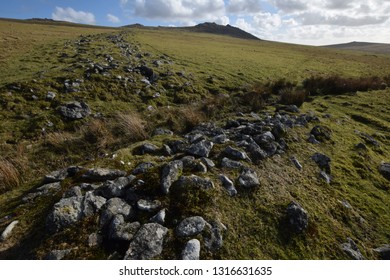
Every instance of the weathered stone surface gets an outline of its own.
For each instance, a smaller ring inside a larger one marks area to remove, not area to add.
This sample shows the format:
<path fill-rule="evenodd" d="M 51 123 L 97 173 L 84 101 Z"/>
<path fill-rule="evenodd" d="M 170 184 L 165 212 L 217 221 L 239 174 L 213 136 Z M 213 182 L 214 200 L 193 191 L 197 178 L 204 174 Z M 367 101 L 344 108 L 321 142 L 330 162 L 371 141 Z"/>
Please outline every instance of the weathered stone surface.
<path fill-rule="evenodd" d="M 143 155 L 148 154 L 155 155 L 159 153 L 159 149 L 156 145 L 149 143 L 144 143 L 134 149 L 133 154 L 138 155 Z"/>
<path fill-rule="evenodd" d="M 374 252 L 378 253 L 379 257 L 383 260 L 390 260 L 390 244 L 384 244 L 386 245 L 382 245 L 382 246 L 375 249 L 374 248 Z"/>
<path fill-rule="evenodd" d="M 161 189 L 164 194 L 168 194 L 171 186 L 178 178 L 183 169 L 183 162 L 181 161 L 178 160 L 170 162 L 162 167 L 161 176 Z"/>
<path fill-rule="evenodd" d="M 156 223 L 150 223 L 142 226 L 136 234 L 130 243 L 129 249 L 127 251 L 124 260 L 148 260 L 152 259 L 161 254 L 163 248 L 163 244 L 164 238 L 168 231 L 168 229 Z"/>
<path fill-rule="evenodd" d="M 317 145 L 321 143 L 322 142 L 320 142 L 316 139 L 314 135 L 310 134 L 310 135 L 307 141 L 312 144 Z"/>
<path fill-rule="evenodd" d="M 60 170 L 54 171 L 47 175 L 46 174 L 43 180 L 43 184 L 58 182 L 65 180 L 68 176 L 68 170 L 66 169 L 62 169 Z"/>
<path fill-rule="evenodd" d="M 227 176 L 223 175 L 221 175 L 219 176 L 222 183 L 222 185 L 226 190 L 230 196 L 235 196 L 237 193 L 237 191 L 232 180 L 230 180 Z"/>
<path fill-rule="evenodd" d="M 276 140 L 278 140 L 286 136 L 287 134 L 287 127 L 282 123 L 277 123 L 272 129 L 272 133 L 274 136 Z"/>
<path fill-rule="evenodd" d="M 95 169 L 90 169 L 81 177 L 84 179 L 94 181 L 101 181 L 113 180 L 119 177 L 122 177 L 126 175 L 126 172 L 121 170 L 114 170 L 102 168 L 93 168 Z"/>
<path fill-rule="evenodd" d="M 143 211 L 152 212 L 156 211 L 160 208 L 161 208 L 162 203 L 160 201 L 156 200 L 152 201 L 143 199 L 141 199 L 137 201 L 137 206 L 139 210 Z"/>
<path fill-rule="evenodd" d="M 108 200 L 104 206 L 102 208 L 102 212 L 100 218 L 100 223 L 101 227 L 103 227 L 109 224 L 114 216 L 118 214 L 120 214 L 127 218 L 131 217 L 133 215 L 133 211 L 132 207 L 123 200 L 119 198 L 113 198 L 109 200 Z"/>
<path fill-rule="evenodd" d="M 212 221 L 210 224 L 206 222 L 205 230 L 203 230 L 207 233 L 201 235 L 204 235 L 204 243 L 206 248 L 212 252 L 215 252 L 222 248 L 223 244 L 223 236 L 222 234 L 225 229 L 226 231 L 226 227 L 221 223 L 216 221 Z"/>
<path fill-rule="evenodd" d="M 88 116 L 91 112 L 89 107 L 85 102 L 81 102 L 73 101 L 75 102 L 70 102 L 64 105 L 59 107 L 59 113 L 64 117 L 70 120 L 75 120 L 82 119 Z"/>
<path fill-rule="evenodd" d="M 163 209 L 161 210 L 155 215 L 150 219 L 150 222 L 157 223 L 163 225 L 165 223 L 166 213 L 166 209 Z"/>
<path fill-rule="evenodd" d="M 206 222 L 202 217 L 198 216 L 193 216 L 195 217 L 191 217 L 187 218 L 180 222 L 176 229 L 176 232 L 177 236 L 182 237 L 189 237 L 194 236 L 202 232 L 206 224 Z"/>
<path fill-rule="evenodd" d="M 382 163 L 379 168 L 379 171 L 382 175 L 383 176 L 387 179 L 390 180 L 390 163 Z"/>
<path fill-rule="evenodd" d="M 350 257 L 355 260 L 363 260 L 365 259 L 363 255 L 361 253 L 355 242 L 350 238 L 347 238 L 347 242 L 342 244 L 341 245 L 341 249 Z"/>
<path fill-rule="evenodd" d="M 215 164 L 211 159 L 203 157 L 200 159 L 203 164 L 205 164 L 208 169 L 211 169 L 215 167 Z"/>
<path fill-rule="evenodd" d="M 232 160 L 227 158 L 223 158 L 221 162 L 221 167 L 229 169 L 240 169 L 244 167 L 244 165 L 240 162 Z"/>
<path fill-rule="evenodd" d="M 253 162 L 257 163 L 258 162 L 268 157 L 268 155 L 256 142 L 248 144 L 247 149 Z"/>
<path fill-rule="evenodd" d="M 177 182 L 175 184 L 176 187 L 180 189 L 181 188 L 194 188 L 207 190 L 208 189 L 214 188 L 214 185 L 212 181 L 208 178 L 204 178 L 194 175 L 190 175 L 192 176 L 181 176 Z"/>
<path fill-rule="evenodd" d="M 2 233 L 0 237 L 0 241 L 4 241 L 10 237 L 15 227 L 19 222 L 20 221 L 16 220 L 12 222 L 5 228 L 5 229 Z"/>
<path fill-rule="evenodd" d="M 195 172 L 207 173 L 207 169 L 206 165 L 201 162 L 198 160 L 197 160 L 192 156 L 186 156 L 180 159 L 183 163 L 183 166 L 186 171 Z"/>
<path fill-rule="evenodd" d="M 181 259 L 184 260 L 199 260 L 200 256 L 200 250 L 201 248 L 199 240 L 195 239 L 191 239 L 193 240 L 189 240 L 186 245 L 181 254 Z"/>
<path fill-rule="evenodd" d="M 46 221 L 46 225 L 49 231 L 54 232 L 58 231 L 66 227 L 68 227 L 82 219 L 83 203 L 84 197 L 71 197 L 69 198 L 64 198 L 54 205 L 52 212 L 48 216 Z"/>
<path fill-rule="evenodd" d="M 67 256 L 71 251 L 71 249 L 66 249 L 68 250 L 54 250 L 47 254 L 44 259 L 47 260 L 61 260 Z"/>
<path fill-rule="evenodd" d="M 156 128 L 153 133 L 153 136 L 164 135 L 173 135 L 174 133 L 170 130 L 163 128 Z"/>
<path fill-rule="evenodd" d="M 323 142 L 327 140 L 331 140 L 332 133 L 330 129 L 324 126 L 316 126 L 311 130 L 310 134 L 314 136 L 315 136 L 316 140 Z"/>
<path fill-rule="evenodd" d="M 137 175 L 145 173 L 151 168 L 154 167 L 154 164 L 150 162 L 144 162 L 146 163 L 142 163 L 137 166 L 132 172 L 133 175 Z"/>
<path fill-rule="evenodd" d="M 110 240 L 114 240 L 129 241 L 132 239 L 141 226 L 140 222 L 135 222 L 131 223 L 125 222 L 123 215 L 119 214 L 118 214 L 113 217 L 109 227 L 109 232 L 108 236 Z"/>
<path fill-rule="evenodd" d="M 296 157 L 291 157 L 290 159 L 294 165 L 298 170 L 302 170 L 302 166 Z"/>
<path fill-rule="evenodd" d="M 50 193 L 51 192 L 55 192 L 60 190 L 61 188 L 61 184 L 60 182 L 57 182 L 53 183 L 49 183 L 42 186 L 36 189 L 40 195 L 45 195 Z"/>
<path fill-rule="evenodd" d="M 75 186 L 73 187 L 64 193 L 63 198 L 68 198 L 76 196 L 80 197 L 83 196 L 81 189 L 81 187 L 79 186 Z"/>
<path fill-rule="evenodd" d="M 85 217 L 91 216 L 98 212 L 106 202 L 106 199 L 100 196 L 96 196 L 93 192 L 94 191 L 90 191 L 85 194 L 83 202 L 82 214 L 84 218 Z"/>
<path fill-rule="evenodd" d="M 54 100 L 57 94 L 54 92 L 49 91 L 46 95 L 46 100 L 52 101 L 53 100 Z"/>
<path fill-rule="evenodd" d="M 237 149 L 233 148 L 230 146 L 228 146 L 223 152 L 224 155 L 229 158 L 235 160 L 245 160 L 249 159 L 249 158 L 246 153 Z"/>
<path fill-rule="evenodd" d="M 315 153 L 312 157 L 312 158 L 320 168 L 326 172 L 326 173 L 331 174 L 330 164 L 331 160 L 329 157 L 323 154 L 319 153 Z"/>
<path fill-rule="evenodd" d="M 209 156 L 209 154 L 212 149 L 214 145 L 213 143 L 207 140 L 203 140 L 193 144 L 186 150 L 188 154 L 198 157 L 204 157 L 208 158 Z"/>
<path fill-rule="evenodd" d="M 238 179 L 238 182 L 239 186 L 246 188 L 251 188 L 259 186 L 260 184 L 258 177 L 256 172 L 250 169 L 245 169 L 241 174 Z"/>
<path fill-rule="evenodd" d="M 103 241 L 103 237 L 98 233 L 93 233 L 89 235 L 88 238 L 87 242 L 89 247 L 95 247 L 101 245 L 101 244 Z"/>
<path fill-rule="evenodd" d="M 109 180 L 104 183 L 96 192 L 100 195 L 108 199 L 115 197 L 119 197 L 123 198 L 126 194 L 127 189 L 134 180 L 135 176 L 130 175 L 132 176 L 124 177 L 120 177 L 114 180 Z"/>
<path fill-rule="evenodd" d="M 320 179 L 324 180 L 327 184 L 330 184 L 332 179 L 330 175 L 329 175 L 324 171 L 320 171 L 320 175 L 319 173 Z"/>
<path fill-rule="evenodd" d="M 286 211 L 289 224 L 292 230 L 296 233 L 300 233 L 304 231 L 307 228 L 309 219 L 308 215 L 305 209 L 299 204 L 293 201 L 288 206 Z"/>

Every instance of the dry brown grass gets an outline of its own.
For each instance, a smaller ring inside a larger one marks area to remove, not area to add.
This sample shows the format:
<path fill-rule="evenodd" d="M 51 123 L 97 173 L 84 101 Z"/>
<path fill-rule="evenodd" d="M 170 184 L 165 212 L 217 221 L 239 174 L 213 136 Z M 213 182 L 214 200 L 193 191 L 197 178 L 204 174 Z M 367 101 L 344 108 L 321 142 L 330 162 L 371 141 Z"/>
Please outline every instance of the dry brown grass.
<path fill-rule="evenodd" d="M 299 107 L 304 103 L 307 97 L 307 95 L 306 91 L 298 89 L 294 89 L 287 88 L 280 90 L 279 95 L 280 93 L 280 103 L 286 105 L 295 105 Z"/>
<path fill-rule="evenodd" d="M 147 126 L 146 122 L 138 113 L 134 112 L 129 112 L 125 113 L 118 113 L 115 118 L 113 128 L 114 126 L 114 134 L 119 137 L 124 139 L 126 141 L 139 141 L 144 140 L 148 137 Z"/>
<path fill-rule="evenodd" d="M 18 171 L 13 163 L 5 159 L 0 159 L 0 193 L 3 193 L 15 188 L 16 188 L 20 185 L 21 181 L 20 175 Z"/>

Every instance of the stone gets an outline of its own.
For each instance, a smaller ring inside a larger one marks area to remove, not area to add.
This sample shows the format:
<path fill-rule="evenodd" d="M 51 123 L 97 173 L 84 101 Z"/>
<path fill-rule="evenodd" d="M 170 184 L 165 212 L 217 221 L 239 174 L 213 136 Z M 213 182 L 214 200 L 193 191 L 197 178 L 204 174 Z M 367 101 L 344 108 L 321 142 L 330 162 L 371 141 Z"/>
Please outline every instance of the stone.
<path fill-rule="evenodd" d="M 225 158 L 222 159 L 221 163 L 221 167 L 229 169 L 240 169 L 244 167 L 244 166 L 241 162 L 235 161 L 225 157 Z"/>
<path fill-rule="evenodd" d="M 347 238 L 347 242 L 342 244 L 341 245 L 341 249 L 350 257 L 355 260 L 363 260 L 365 259 L 363 255 L 361 253 L 355 242 L 350 238 Z"/>
<path fill-rule="evenodd" d="M 75 186 L 73 187 L 64 193 L 63 198 L 68 198 L 76 196 L 80 197 L 83 196 L 81 189 L 81 187 L 79 186 Z"/>
<path fill-rule="evenodd" d="M 274 135 L 272 134 L 273 133 L 269 131 L 255 137 L 254 138 L 254 139 L 258 145 L 262 146 L 270 143 L 275 141 L 276 140 Z"/>
<path fill-rule="evenodd" d="M 230 141 L 228 137 L 224 134 L 219 134 L 221 135 L 218 135 L 212 138 L 212 141 L 217 144 L 224 144 Z"/>
<path fill-rule="evenodd" d="M 155 73 L 153 69 L 148 67 L 144 65 L 136 68 L 137 69 L 138 69 L 143 76 L 144 76 L 152 83 L 158 80 L 159 77 L 157 73 Z"/>
<path fill-rule="evenodd" d="M 164 165 L 162 168 L 161 173 L 161 189 L 164 194 L 168 194 L 171 186 L 173 182 L 177 180 L 183 169 L 183 162 L 179 160 L 176 160 Z"/>
<path fill-rule="evenodd" d="M 390 244 L 384 244 L 386 245 L 382 245 L 382 246 L 375 249 L 373 251 L 377 253 L 382 260 L 390 260 Z"/>
<path fill-rule="evenodd" d="M 171 137 L 174 133 L 170 130 L 163 128 L 156 128 L 153 133 L 153 136 L 164 135 L 171 135 Z"/>
<path fill-rule="evenodd" d="M 228 120 L 225 125 L 226 130 L 227 129 L 236 128 L 240 126 L 240 122 L 236 120 Z"/>
<path fill-rule="evenodd" d="M 55 171 L 54 171 L 47 175 L 46 174 L 43 180 L 43 184 L 51 183 L 60 182 L 64 180 L 68 177 L 68 169 L 63 169 Z"/>
<path fill-rule="evenodd" d="M 184 153 L 186 151 L 187 147 L 187 143 L 185 141 L 181 140 L 173 140 L 168 143 L 169 147 L 170 147 L 174 154 L 180 153 Z"/>
<path fill-rule="evenodd" d="M 312 158 L 320 168 L 326 172 L 327 174 L 331 174 L 330 165 L 331 159 L 327 156 L 323 154 L 319 153 L 315 153 L 312 157 Z"/>
<path fill-rule="evenodd" d="M 59 107 L 59 113 L 64 117 L 70 120 L 77 120 L 82 119 L 90 115 L 91 112 L 89 106 L 85 102 L 81 102 L 73 101 L 74 102 L 69 102 Z"/>
<path fill-rule="evenodd" d="M 56 183 L 52 183 L 46 184 L 36 189 L 40 195 L 46 195 L 50 193 L 51 192 L 55 192 L 60 190 L 61 188 L 61 183 L 59 182 L 54 182 Z"/>
<path fill-rule="evenodd" d="M 129 176 L 127 177 L 118 177 L 117 179 L 113 180 L 107 180 L 96 192 L 107 199 L 110 199 L 115 197 L 119 197 L 123 198 L 126 194 L 127 189 L 134 180 L 136 176 Z"/>
<path fill-rule="evenodd" d="M 181 176 L 178 181 L 175 182 L 175 187 L 179 189 L 191 188 L 208 190 L 209 189 L 214 188 L 214 183 L 208 178 L 204 178 L 194 175 L 190 175 L 192 176 Z"/>
<path fill-rule="evenodd" d="M 379 171 L 382 175 L 384 177 L 388 180 L 390 180 L 390 163 L 382 163 L 379 167 Z"/>
<path fill-rule="evenodd" d="M 100 234 L 96 233 L 93 233 L 88 236 L 88 240 L 87 242 L 89 247 L 96 247 L 102 244 L 103 240 L 102 236 Z"/>
<path fill-rule="evenodd" d="M 114 216 L 110 224 L 109 228 L 109 232 L 108 236 L 110 240 L 130 241 L 141 227 L 141 224 L 138 222 L 129 223 L 125 222 L 124 216 L 119 214 Z"/>
<path fill-rule="evenodd" d="M 302 170 L 302 166 L 296 157 L 291 157 L 290 159 L 293 163 L 295 167 L 299 170 Z"/>
<path fill-rule="evenodd" d="M 206 165 L 201 162 L 200 162 L 197 160 L 192 156 L 186 156 L 180 159 L 183 163 L 183 167 L 186 171 L 195 172 L 207 173 L 207 169 Z"/>
<path fill-rule="evenodd" d="M 95 168 L 91 169 L 88 169 L 86 173 L 82 175 L 82 178 L 86 180 L 103 182 L 109 180 L 113 180 L 119 177 L 122 177 L 126 175 L 125 171 L 118 170 L 114 170 L 102 168 Z"/>
<path fill-rule="evenodd" d="M 207 140 L 202 140 L 198 142 L 191 145 L 186 151 L 189 154 L 198 157 L 204 157 L 208 158 L 209 156 L 209 154 L 212 149 L 214 145 L 213 143 Z"/>
<path fill-rule="evenodd" d="M 54 92 L 49 91 L 46 96 L 46 100 L 47 100 L 51 101 L 55 99 L 56 95 L 56 93 Z"/>
<path fill-rule="evenodd" d="M 100 216 L 100 226 L 103 227 L 108 226 L 114 216 L 120 214 L 124 216 L 126 218 L 130 218 L 133 214 L 133 208 L 122 199 L 118 198 L 113 198 L 109 200 L 108 200 L 102 209 L 102 212 Z"/>
<path fill-rule="evenodd" d="M 211 169 L 215 167 L 215 164 L 211 159 L 203 157 L 200 159 L 203 164 L 205 164 L 208 169 Z"/>
<path fill-rule="evenodd" d="M 124 260 L 148 260 L 152 259 L 156 257 L 162 253 L 163 245 L 164 238 L 168 231 L 168 229 L 156 223 L 150 223 L 142 226 L 131 241 L 128 249 L 125 256 Z"/>
<path fill-rule="evenodd" d="M 314 135 L 310 134 L 310 135 L 307 141 L 312 144 L 317 145 L 321 143 L 322 142 L 320 142 L 316 139 Z"/>
<path fill-rule="evenodd" d="M 234 196 L 237 195 L 237 191 L 232 180 L 230 180 L 227 176 L 223 175 L 220 175 L 219 177 L 221 181 L 222 185 L 226 190 L 230 196 Z"/>
<path fill-rule="evenodd" d="M 137 175 L 145 173 L 151 168 L 154 167 L 154 164 L 150 162 L 144 162 L 146 163 L 142 163 L 137 166 L 132 172 L 133 175 Z"/>
<path fill-rule="evenodd" d="M 54 250 L 47 254 L 44 259 L 47 260 L 61 260 L 65 258 L 71 251 L 71 249 L 66 249 L 68 250 Z"/>
<path fill-rule="evenodd" d="M 266 152 L 262 149 L 261 148 L 258 144 L 254 142 L 255 143 L 250 143 L 247 147 L 247 151 L 248 151 L 253 162 L 254 161 L 256 163 L 260 162 L 262 160 L 266 159 L 268 156 Z"/>
<path fill-rule="evenodd" d="M 311 130 L 310 134 L 314 136 L 318 141 L 323 142 L 329 140 L 331 140 L 332 135 L 332 131 L 328 128 L 324 126 L 316 126 Z"/>
<path fill-rule="evenodd" d="M 133 154 L 138 155 L 143 155 L 148 154 L 155 155 L 159 153 L 159 149 L 156 145 L 149 143 L 144 143 L 134 149 Z"/>
<path fill-rule="evenodd" d="M 309 219 L 308 215 L 305 209 L 299 204 L 293 201 L 288 206 L 286 210 L 287 214 L 287 217 L 289 225 L 293 231 L 293 232 L 297 233 L 301 233 L 307 228 Z"/>
<path fill-rule="evenodd" d="M 276 140 L 278 140 L 286 136 L 287 134 L 287 128 L 284 124 L 280 123 L 277 123 L 272 129 L 272 133 L 274 136 Z"/>
<path fill-rule="evenodd" d="M 19 222 L 20 221 L 16 220 L 12 222 L 5 228 L 5 229 L 2 233 L 0 237 L 0 241 L 4 241 L 10 237 L 15 227 Z"/>
<path fill-rule="evenodd" d="M 181 254 L 181 259 L 184 260 L 199 260 L 200 256 L 200 250 L 201 248 L 199 240 L 195 239 L 194 239 L 187 241 L 186 245 Z"/>
<path fill-rule="evenodd" d="M 155 215 L 150 219 L 150 222 L 157 223 L 163 225 L 165 223 L 166 213 L 166 209 L 163 209 L 161 210 Z"/>
<path fill-rule="evenodd" d="M 143 199 L 141 199 L 137 201 L 137 206 L 139 210 L 143 211 L 152 212 L 156 211 L 160 208 L 162 204 L 161 202 L 157 200 L 151 201 Z"/>
<path fill-rule="evenodd" d="M 324 171 L 320 171 L 320 175 L 319 173 L 320 179 L 324 180 L 327 184 L 330 184 L 332 179 L 331 180 L 331 176 L 329 175 Z"/>
<path fill-rule="evenodd" d="M 249 158 L 246 153 L 237 149 L 233 148 L 230 146 L 228 146 L 223 152 L 224 155 L 229 158 L 235 160 L 245 160 L 249 159 Z"/>
<path fill-rule="evenodd" d="M 204 234 L 204 243 L 206 248 L 212 252 L 215 252 L 222 248 L 223 244 L 223 230 L 226 230 L 226 227 L 221 223 L 216 221 L 212 221 L 209 225 L 208 222 L 205 227 Z"/>
<path fill-rule="evenodd" d="M 250 169 L 245 169 L 241 174 L 238 179 L 238 182 L 239 186 L 246 188 L 253 188 L 259 186 L 260 184 L 258 177 L 256 172 Z"/>
<path fill-rule="evenodd" d="M 197 235 L 202 232 L 206 224 L 206 222 L 202 217 L 198 216 L 193 216 L 195 217 L 190 217 L 185 219 L 179 223 L 179 224 L 176 228 L 176 232 L 177 236 L 182 237 L 189 237 Z"/>
<path fill-rule="evenodd" d="M 93 215 L 99 211 L 106 202 L 106 199 L 100 196 L 95 195 L 93 191 L 90 191 L 85 194 L 83 202 L 83 206 L 82 213 L 83 217 L 88 217 Z"/>

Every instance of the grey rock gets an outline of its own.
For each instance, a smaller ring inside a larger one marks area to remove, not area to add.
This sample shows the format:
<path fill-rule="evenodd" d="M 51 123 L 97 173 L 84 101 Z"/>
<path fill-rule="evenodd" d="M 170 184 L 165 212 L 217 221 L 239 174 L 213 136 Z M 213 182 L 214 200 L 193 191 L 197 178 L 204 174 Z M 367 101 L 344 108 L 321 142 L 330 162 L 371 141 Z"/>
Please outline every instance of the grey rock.
<path fill-rule="evenodd" d="M 89 247 L 95 247 L 101 245 L 103 241 L 103 237 L 99 234 L 97 233 L 93 233 L 88 236 L 88 240 L 87 242 Z"/>
<path fill-rule="evenodd" d="M 171 137 L 174 133 L 170 130 L 163 128 L 156 128 L 153 133 L 153 136 L 164 135 L 171 135 Z"/>
<path fill-rule="evenodd" d="M 237 193 L 237 191 L 232 180 L 231 180 L 226 176 L 224 175 L 220 175 L 219 177 L 222 183 L 222 185 L 226 190 L 230 196 L 235 196 Z"/>
<path fill-rule="evenodd" d="M 4 241 L 10 237 L 15 227 L 19 222 L 20 221 L 16 220 L 12 222 L 5 228 L 5 229 L 2 233 L 0 237 L 0 241 Z"/>
<path fill-rule="evenodd" d="M 291 157 L 290 159 L 298 170 L 302 170 L 302 166 L 296 157 Z"/>
<path fill-rule="evenodd" d="M 183 167 L 186 171 L 195 172 L 207 173 L 207 167 L 201 162 L 197 160 L 192 156 L 186 156 L 180 159 L 183 163 Z"/>
<path fill-rule="evenodd" d="M 42 194 L 45 195 L 49 194 L 51 192 L 55 192 L 60 190 L 61 188 L 61 183 L 59 182 L 54 182 L 56 183 L 52 183 L 46 184 L 38 188 L 37 189 L 38 192 L 42 195 Z"/>
<path fill-rule="evenodd" d="M 195 239 L 191 239 L 193 240 L 189 240 L 186 245 L 181 254 L 181 259 L 184 260 L 199 260 L 200 256 L 200 250 L 201 248 L 199 240 Z"/>
<path fill-rule="evenodd" d="M 274 134 L 273 136 L 272 132 L 269 131 L 255 137 L 254 138 L 254 139 L 258 145 L 262 146 L 269 143 L 274 142 L 276 140 Z"/>
<path fill-rule="evenodd" d="M 320 168 L 326 172 L 326 173 L 331 174 L 330 165 L 331 159 L 327 156 L 323 154 L 319 153 L 315 153 L 312 157 L 312 158 Z"/>
<path fill-rule="evenodd" d="M 78 221 L 82 219 L 83 203 L 84 197 L 73 197 L 69 198 L 64 198 L 54 205 L 52 212 L 48 216 L 46 221 L 46 225 L 49 231 L 54 232 L 58 231 L 64 228 L 72 225 Z"/>
<path fill-rule="evenodd" d="M 244 167 L 244 165 L 240 162 L 229 159 L 225 157 L 226 158 L 223 158 L 221 162 L 221 166 L 224 168 L 231 169 L 240 169 Z"/>
<path fill-rule="evenodd" d="M 142 226 L 140 230 L 136 234 L 130 243 L 129 249 L 127 251 L 124 260 L 148 260 L 152 259 L 161 254 L 163 248 L 163 244 L 164 238 L 168 231 L 168 229 L 156 223 L 150 223 Z"/>
<path fill-rule="evenodd" d="M 194 143 L 200 142 L 200 141 L 205 139 L 205 137 L 202 133 L 192 132 L 190 133 L 186 135 L 185 134 L 185 138 L 189 141 L 189 143 L 193 144 Z"/>
<path fill-rule="evenodd" d="M 246 153 L 237 149 L 233 148 L 230 146 L 228 146 L 223 152 L 224 155 L 229 158 L 235 160 L 245 160 L 249 159 L 249 158 Z"/>
<path fill-rule="evenodd" d="M 299 204 L 293 201 L 288 206 L 286 210 L 287 214 L 288 221 L 291 228 L 295 233 L 300 233 L 304 231 L 307 228 L 309 219 L 308 215 L 305 209 Z"/>
<path fill-rule="evenodd" d="M 159 153 L 159 149 L 156 145 L 149 143 L 144 143 L 134 149 L 133 153 L 136 155 L 143 155 L 148 154 L 155 155 Z"/>
<path fill-rule="evenodd" d="M 81 177 L 86 180 L 97 181 L 102 181 L 113 180 L 119 177 L 123 177 L 127 174 L 126 173 L 125 171 L 118 170 L 114 170 L 102 168 L 93 168 L 95 169 L 90 169 Z"/>
<path fill-rule="evenodd" d="M 212 149 L 214 144 L 211 142 L 207 140 L 203 140 L 199 142 L 193 144 L 186 150 L 188 154 L 199 157 L 209 157 L 209 154 Z"/>
<path fill-rule="evenodd" d="M 154 164 L 150 162 L 144 162 L 146 163 L 142 163 L 137 166 L 132 172 L 133 175 L 137 175 L 145 173 L 151 168 L 154 167 Z"/>
<path fill-rule="evenodd" d="M 320 142 L 316 139 L 314 135 L 310 134 L 310 135 L 307 141 L 312 144 L 317 145 L 321 143 L 322 142 Z"/>
<path fill-rule="evenodd" d="M 347 238 L 347 242 L 342 244 L 341 245 L 341 249 L 350 257 L 355 260 L 363 260 L 365 259 L 363 255 L 361 253 L 355 242 L 350 238 Z"/>
<path fill-rule="evenodd" d="M 175 154 L 180 153 L 184 153 L 186 151 L 187 147 L 187 143 L 185 141 L 181 140 L 173 140 L 175 141 L 170 141 L 168 144 L 171 149 Z"/>
<path fill-rule="evenodd" d="M 204 178 L 194 175 L 190 175 L 192 176 L 181 176 L 178 181 L 175 182 L 175 186 L 179 189 L 190 188 L 202 189 L 207 190 L 213 188 L 214 188 L 214 183 L 208 178 Z"/>
<path fill-rule="evenodd" d="M 212 252 L 215 252 L 222 248 L 223 244 L 223 231 L 227 229 L 226 228 L 223 224 L 219 222 L 214 221 L 209 224 L 207 223 L 205 227 L 206 227 L 204 235 L 204 243 L 206 248 Z"/>
<path fill-rule="evenodd" d="M 162 190 L 164 194 L 168 194 L 171 186 L 173 182 L 177 180 L 179 176 L 183 169 L 183 162 L 178 160 L 170 162 L 162 167 L 161 176 L 161 190 Z"/>
<path fill-rule="evenodd" d="M 120 177 L 114 180 L 109 180 L 104 183 L 96 192 L 107 199 L 109 199 L 115 197 L 124 197 L 126 194 L 127 189 L 134 180 L 136 176 L 129 176 L 127 177 Z"/>
<path fill-rule="evenodd" d="M 228 137 L 224 134 L 219 134 L 221 135 L 218 135 L 212 138 L 212 141 L 217 144 L 224 144 L 230 141 Z"/>
<path fill-rule="evenodd" d="M 156 211 L 160 208 L 161 208 L 162 203 L 161 202 L 157 200 L 151 201 L 143 199 L 141 199 L 137 201 L 137 206 L 139 210 L 143 211 L 152 212 Z"/>
<path fill-rule="evenodd" d="M 82 213 L 83 217 L 86 217 L 91 216 L 98 212 L 106 202 L 106 199 L 100 196 L 96 196 L 93 192 L 94 191 L 90 191 L 85 194 L 83 202 L 83 206 Z"/>
<path fill-rule="evenodd" d="M 68 198 L 76 196 L 80 197 L 83 196 L 81 189 L 81 187 L 79 186 L 75 186 L 73 187 L 64 193 L 63 198 Z"/>
<path fill-rule="evenodd" d="M 180 222 L 176 229 L 176 232 L 177 236 L 182 237 L 189 237 L 194 236 L 202 232 L 206 224 L 206 222 L 202 217 L 198 216 L 193 216 L 195 217 L 191 217 L 187 218 Z"/>
<path fill-rule="evenodd" d="M 310 134 L 314 136 L 318 141 L 323 142 L 327 140 L 331 140 L 332 134 L 331 130 L 328 128 L 324 126 L 316 126 L 311 130 Z"/>
<path fill-rule="evenodd" d="M 44 259 L 47 260 L 61 260 L 65 258 L 71 251 L 71 249 L 66 249 L 68 250 L 54 250 L 47 254 Z"/>
<path fill-rule="evenodd" d="M 44 177 L 43 182 L 45 184 L 49 183 L 60 182 L 64 180 L 68 177 L 68 170 L 66 169 L 62 169 L 60 170 L 54 171 Z"/>
<path fill-rule="evenodd" d="M 56 93 L 54 92 L 49 91 L 46 96 L 46 100 L 47 100 L 51 101 L 55 99 L 56 95 Z"/>
<path fill-rule="evenodd" d="M 138 222 L 129 223 L 125 222 L 124 216 L 119 214 L 114 216 L 110 224 L 109 229 L 109 234 L 108 236 L 110 240 L 130 241 L 141 227 L 141 224 Z"/>
<path fill-rule="evenodd" d="M 376 252 L 382 260 L 390 260 L 390 244 L 384 244 L 386 245 L 382 245 L 382 246 L 375 249 L 374 248 L 374 252 Z"/>
<path fill-rule="evenodd" d="M 131 217 L 133 215 L 133 211 L 132 207 L 123 200 L 119 198 L 113 198 L 109 200 L 108 200 L 102 209 L 102 212 L 100 216 L 100 223 L 101 227 L 106 227 L 104 226 L 110 225 L 109 224 L 114 216 L 120 214 L 127 218 Z"/>
<path fill-rule="evenodd" d="M 390 180 L 390 163 L 382 163 L 379 167 L 379 171 L 382 175 L 384 177 L 389 180 Z"/>
<path fill-rule="evenodd" d="M 241 174 L 238 179 L 238 182 L 239 186 L 246 188 L 253 188 L 259 186 L 260 184 L 258 177 L 256 172 L 250 169 L 245 169 Z"/>
<path fill-rule="evenodd" d="M 253 162 L 258 162 L 268 157 L 268 154 L 256 143 L 250 143 L 247 147 L 247 151 L 248 151 Z"/>
<path fill-rule="evenodd" d="M 329 175 L 324 171 L 320 171 L 320 175 L 319 173 L 320 178 L 326 182 L 328 184 L 330 184 L 332 179 L 330 175 Z"/>
<path fill-rule="evenodd" d="M 161 155 L 166 156 L 170 156 L 174 155 L 174 151 L 173 153 L 172 149 L 167 145 L 165 143 L 159 151 Z"/>
<path fill-rule="evenodd" d="M 89 107 L 85 102 L 81 102 L 73 101 L 75 102 L 70 102 L 65 104 L 65 105 L 59 107 L 59 113 L 64 117 L 70 120 L 75 120 L 82 119 L 90 115 L 91 112 Z"/>
<path fill-rule="evenodd" d="M 275 139 L 279 140 L 287 135 L 287 128 L 284 124 L 280 123 L 278 123 L 273 127 L 272 132 L 273 136 L 274 134 Z"/>
<path fill-rule="evenodd" d="M 163 209 L 161 210 L 155 215 L 150 219 L 150 222 L 157 223 L 163 225 L 165 223 L 166 213 L 166 209 Z"/>
<path fill-rule="evenodd" d="M 202 163 L 206 165 L 208 169 L 211 169 L 215 167 L 215 164 L 211 159 L 203 157 L 200 159 Z"/>
<path fill-rule="evenodd" d="M 368 150 L 368 147 L 363 143 L 359 143 L 355 145 L 355 148 L 359 150 Z"/>

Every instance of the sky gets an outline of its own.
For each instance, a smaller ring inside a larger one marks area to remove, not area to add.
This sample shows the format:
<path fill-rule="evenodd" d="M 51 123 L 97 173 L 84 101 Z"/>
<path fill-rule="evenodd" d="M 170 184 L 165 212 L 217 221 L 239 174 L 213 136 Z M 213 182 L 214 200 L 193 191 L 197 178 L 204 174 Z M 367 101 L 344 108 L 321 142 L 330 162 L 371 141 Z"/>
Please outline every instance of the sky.
<path fill-rule="evenodd" d="M 137 23 L 149 26 L 187 26 L 205 22 L 214 22 L 225 25 L 229 24 L 240 28 L 262 39 L 268 40 L 311 45 L 325 45 L 357 41 L 390 43 L 390 0 L 245 0 L 91 0 L 87 1 L 79 0 L 1 0 L 0 7 L 0 17 L 24 19 L 31 18 L 48 18 L 73 22 L 107 26 L 120 26 Z"/>

